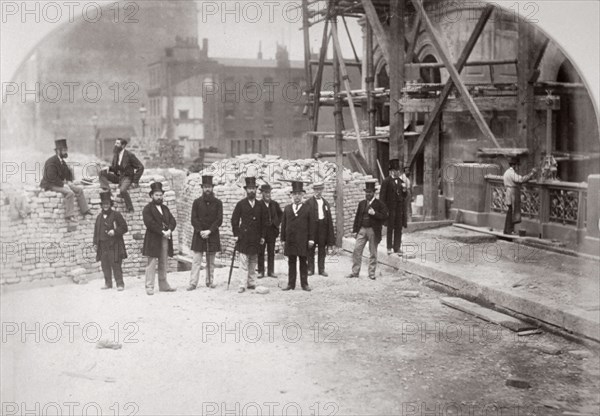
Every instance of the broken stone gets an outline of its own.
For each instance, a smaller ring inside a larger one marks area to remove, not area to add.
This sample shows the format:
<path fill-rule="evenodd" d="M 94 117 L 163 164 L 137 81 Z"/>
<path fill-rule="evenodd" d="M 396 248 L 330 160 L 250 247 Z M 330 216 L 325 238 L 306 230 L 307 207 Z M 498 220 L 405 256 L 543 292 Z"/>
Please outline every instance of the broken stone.
<path fill-rule="evenodd" d="M 400 295 L 404 297 L 418 297 L 420 296 L 420 292 L 418 291 L 405 290 L 400 292 Z"/>
<path fill-rule="evenodd" d="M 562 353 L 562 349 L 559 347 L 553 346 L 551 345 L 535 344 L 530 346 L 538 350 L 543 353 L 550 355 L 559 355 Z"/>
<path fill-rule="evenodd" d="M 568 352 L 570 354 L 581 359 L 585 358 L 589 358 L 592 357 L 592 353 L 590 351 L 586 350 L 572 350 Z"/>
<path fill-rule="evenodd" d="M 255 293 L 260 294 L 262 295 L 267 294 L 270 292 L 269 288 L 263 286 L 259 286 L 255 288 Z"/>
<path fill-rule="evenodd" d="M 506 381 L 506 385 L 512 387 L 524 389 L 531 388 L 531 386 L 529 382 L 523 379 L 511 377 L 512 378 L 507 379 Z"/>
<path fill-rule="evenodd" d="M 116 350 L 122 348 L 122 344 L 118 343 L 105 339 L 101 339 L 103 340 L 98 341 L 96 345 L 96 348 L 101 349 L 112 349 Z"/>

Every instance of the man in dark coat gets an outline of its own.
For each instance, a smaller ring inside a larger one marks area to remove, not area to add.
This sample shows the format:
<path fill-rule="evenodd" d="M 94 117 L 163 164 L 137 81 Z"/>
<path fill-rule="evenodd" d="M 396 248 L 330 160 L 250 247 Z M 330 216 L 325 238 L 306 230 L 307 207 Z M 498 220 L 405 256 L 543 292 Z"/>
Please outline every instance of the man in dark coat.
<path fill-rule="evenodd" d="M 245 178 L 246 184 L 244 187 L 248 196 L 241 200 L 236 204 L 231 220 L 234 237 L 237 237 L 237 249 L 240 255 L 241 269 L 246 271 L 246 276 L 240 275 L 239 293 L 243 293 L 247 289 L 255 289 L 256 269 L 260 247 L 265 241 L 265 228 L 264 226 L 267 222 L 267 211 L 263 208 L 265 204 L 259 203 L 256 199 L 256 179 L 252 177 Z"/>
<path fill-rule="evenodd" d="M 407 184 L 399 177 L 402 170 L 398 159 L 391 159 L 389 166 L 390 176 L 384 180 L 381 186 L 380 199 L 385 205 L 389 212 L 389 217 L 387 223 L 387 237 L 386 241 L 388 254 L 394 253 L 401 254 L 401 250 L 402 228 L 407 226 L 407 221 L 405 200 L 407 199 Z"/>
<path fill-rule="evenodd" d="M 112 163 L 110 167 L 101 171 L 99 176 L 100 186 L 105 190 L 109 190 L 109 183 L 118 183 L 120 195 L 124 200 L 128 212 L 134 212 L 133 205 L 128 190 L 132 186 L 137 187 L 140 179 L 144 171 L 144 167 L 134 154 L 125 149 L 127 142 L 125 139 L 117 139 L 115 143 Z"/>
<path fill-rule="evenodd" d="M 260 189 L 262 197 L 261 203 L 263 204 L 267 212 L 267 221 L 265 225 L 265 244 L 261 245 L 258 255 L 258 279 L 263 278 L 265 273 L 265 248 L 267 252 L 267 275 L 274 278 L 278 277 L 274 273 L 275 244 L 279 233 L 279 228 L 281 221 L 283 212 L 278 203 L 271 199 L 271 193 L 272 187 L 268 184 L 263 184 Z"/>
<path fill-rule="evenodd" d="M 154 294 L 155 271 L 158 262 L 158 270 L 159 290 L 162 292 L 174 292 L 176 289 L 170 287 L 167 281 L 167 267 L 168 257 L 173 257 L 173 238 L 172 233 L 176 226 L 176 221 L 167 206 L 163 204 L 163 194 L 162 183 L 158 182 L 153 182 L 151 186 L 150 196 L 153 200 L 143 208 L 143 217 L 144 223 L 147 229 L 145 234 L 142 255 L 149 257 L 145 275 L 146 279 L 146 292 L 149 296 Z"/>
<path fill-rule="evenodd" d="M 118 292 L 124 290 L 124 285 L 122 269 L 122 261 L 127 258 L 127 254 L 123 236 L 128 230 L 127 224 L 123 217 L 119 212 L 112 210 L 111 192 L 101 192 L 100 195 L 102 211 L 98 216 L 96 220 L 94 231 L 93 243 L 97 251 L 96 261 L 100 261 L 105 280 L 105 284 L 102 289 L 112 289 L 112 276 L 113 272 L 116 283 Z"/>
<path fill-rule="evenodd" d="M 308 204 L 303 203 L 302 200 L 304 194 L 303 183 L 298 181 L 293 181 L 291 194 L 292 198 L 292 204 L 286 206 L 283 213 L 281 236 L 281 241 L 284 246 L 284 255 L 288 257 L 288 286 L 282 289 L 285 291 L 295 289 L 297 273 L 296 266 L 297 258 L 299 263 L 301 286 L 304 291 L 312 291 L 308 283 L 308 273 L 307 258 L 309 249 L 313 247 L 315 238 L 314 235 L 315 229 L 312 217 L 312 211 Z"/>
<path fill-rule="evenodd" d="M 314 225 L 315 245 L 309 249 L 308 262 L 308 275 L 310 276 L 314 274 L 315 269 L 314 265 L 315 261 L 315 247 L 318 246 L 318 274 L 324 276 L 328 276 L 325 270 L 325 260 L 328 246 L 335 246 L 335 237 L 330 205 L 329 202 L 322 197 L 322 193 L 324 189 L 324 183 L 318 182 L 313 184 L 314 196 L 307 200 L 307 204 L 312 211 L 312 217 Z"/>
<path fill-rule="evenodd" d="M 45 162 L 42 179 L 40 185 L 42 189 L 57 192 L 62 194 L 64 199 L 65 213 L 65 218 L 69 221 L 75 221 L 75 215 L 74 200 L 77 199 L 80 211 L 84 215 L 92 215 L 82 188 L 73 184 L 74 177 L 73 173 L 65 161 L 68 156 L 68 149 L 66 139 L 59 139 L 55 141 L 55 155 L 51 157 Z"/>
<path fill-rule="evenodd" d="M 199 282 L 200 273 L 203 253 L 206 253 L 207 262 L 206 277 L 206 286 L 210 288 L 215 288 L 214 279 L 214 270 L 216 253 L 221 251 L 219 228 L 222 224 L 223 220 L 223 203 L 213 195 L 213 176 L 202 176 L 202 185 L 203 195 L 195 200 L 192 207 L 191 220 L 194 230 L 191 248 L 194 252 L 189 286 L 188 291 L 195 290 Z"/>
<path fill-rule="evenodd" d="M 356 238 L 355 247 L 353 253 L 353 264 L 351 274 L 347 275 L 348 278 L 358 278 L 360 272 L 362 260 L 362 254 L 367 241 L 369 244 L 369 249 L 370 255 L 368 269 L 369 278 L 375 280 L 376 276 L 377 254 L 377 247 L 382 237 L 382 224 L 388 217 L 388 210 L 384 203 L 374 197 L 375 193 L 375 182 L 366 182 L 365 194 L 366 198 L 359 203 L 353 226 L 353 232 Z"/>

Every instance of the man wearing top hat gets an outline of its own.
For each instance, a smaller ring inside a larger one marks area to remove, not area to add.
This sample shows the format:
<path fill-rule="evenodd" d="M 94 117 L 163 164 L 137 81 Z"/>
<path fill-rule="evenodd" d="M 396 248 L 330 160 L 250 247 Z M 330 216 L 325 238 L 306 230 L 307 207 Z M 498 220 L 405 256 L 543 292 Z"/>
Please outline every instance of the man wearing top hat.
<path fill-rule="evenodd" d="M 503 180 L 505 188 L 505 203 L 507 206 L 507 212 L 504 229 L 504 234 L 514 234 L 514 225 L 521 222 L 520 199 L 520 188 L 521 184 L 528 182 L 536 175 L 537 169 L 533 168 L 529 174 L 522 176 L 516 173 L 515 168 L 518 164 L 518 160 L 515 156 L 509 159 L 509 167 L 503 175 Z"/>
<path fill-rule="evenodd" d="M 407 185 L 400 176 L 401 172 L 400 164 L 398 159 L 391 159 L 389 165 L 389 169 L 390 175 L 382 182 L 380 193 L 380 199 L 388 209 L 389 215 L 387 222 L 387 237 L 386 241 L 388 254 L 394 253 L 401 254 L 401 250 L 402 228 L 407 226 L 406 210 L 405 199 L 407 199 Z"/>
<path fill-rule="evenodd" d="M 101 211 L 96 220 L 94 231 L 93 243 L 97 251 L 96 261 L 100 261 L 105 280 L 105 284 L 102 289 L 112 289 L 112 274 L 114 277 L 118 291 L 124 290 L 124 285 L 122 269 L 122 261 L 127 258 L 127 254 L 123 236 L 128 230 L 127 224 L 123 217 L 119 212 L 112 210 L 111 192 L 100 192 L 101 206 Z"/>
<path fill-rule="evenodd" d="M 314 238 L 315 229 L 311 207 L 302 201 L 304 193 L 303 187 L 303 183 L 299 181 L 292 181 L 292 203 L 286 206 L 283 212 L 281 235 L 281 241 L 284 247 L 284 255 L 288 257 L 288 286 L 282 289 L 285 291 L 295 289 L 297 276 L 296 263 L 298 259 L 299 265 L 301 286 L 304 291 L 312 291 L 308 283 L 308 269 L 307 260 L 309 249 L 314 246 L 315 236 Z"/>
<path fill-rule="evenodd" d="M 158 262 L 158 270 L 159 290 L 162 292 L 174 292 L 176 289 L 170 287 L 167 281 L 167 267 L 168 257 L 173 256 L 173 237 L 172 233 L 176 226 L 176 221 L 167 206 L 163 204 L 163 194 L 162 183 L 158 182 L 153 182 L 151 186 L 150 196 L 153 200 L 143 208 L 143 219 L 146 229 L 142 254 L 149 257 L 145 275 L 146 280 L 145 285 L 147 295 L 154 295 L 155 271 Z"/>
<path fill-rule="evenodd" d="M 335 245 L 335 237 L 330 205 L 329 202 L 322 197 L 322 193 L 324 189 L 324 182 L 315 182 L 313 186 L 314 195 L 306 201 L 312 212 L 312 218 L 315 229 L 314 233 L 315 239 L 315 244 L 309 249 L 308 258 L 308 276 L 314 275 L 315 269 L 315 249 L 318 245 L 318 274 L 324 276 L 328 276 L 325 270 L 325 260 L 327 251 L 327 247 Z"/>
<path fill-rule="evenodd" d="M 243 293 L 247 289 L 255 289 L 256 269 L 258 261 L 258 254 L 262 245 L 265 243 L 265 225 L 268 221 L 267 216 L 267 211 L 262 203 L 258 203 L 256 196 L 257 185 L 255 177 L 249 177 L 245 178 L 246 184 L 244 187 L 248 196 L 240 201 L 235 206 L 232 216 L 231 221 L 234 237 L 237 237 L 237 250 L 240 254 L 242 270 L 246 270 L 246 277 L 240 274 L 239 293 Z"/>
<path fill-rule="evenodd" d="M 127 140 L 120 138 L 115 141 L 113 159 L 110 167 L 102 169 L 99 176 L 100 186 L 105 190 L 109 190 L 109 183 L 118 183 L 120 195 L 123 198 L 128 212 L 134 212 L 133 205 L 128 190 L 132 186 L 137 187 L 140 179 L 144 171 L 144 167 L 134 154 L 125 149 L 127 145 Z"/>
<path fill-rule="evenodd" d="M 72 172 L 65 161 L 68 156 L 68 149 L 66 139 L 59 139 L 55 141 L 55 155 L 51 157 L 45 162 L 43 176 L 40 185 L 42 189 L 60 193 L 64 196 L 65 218 L 69 221 L 75 221 L 75 216 L 74 199 L 77 199 L 80 211 L 84 215 L 92 215 L 88 205 L 82 188 L 73 184 L 74 177 Z"/>
<path fill-rule="evenodd" d="M 189 286 L 188 291 L 195 290 L 199 282 L 203 253 L 205 253 L 207 265 L 206 272 L 206 286 L 210 288 L 215 288 L 214 279 L 215 255 L 221 250 L 219 228 L 222 224 L 223 218 L 223 203 L 213 195 L 213 177 L 204 175 L 202 178 L 202 196 L 193 201 L 191 216 L 191 220 L 194 230 L 191 248 L 194 252 Z"/>
<path fill-rule="evenodd" d="M 264 226 L 265 228 L 265 244 L 261 245 L 258 255 L 258 278 L 263 278 L 265 274 L 265 248 L 267 253 L 267 275 L 274 278 L 278 277 L 274 273 L 275 244 L 279 233 L 279 228 L 281 221 L 283 212 L 278 203 L 271 199 L 271 193 L 272 187 L 268 184 L 263 184 L 260 188 L 262 199 L 260 203 L 264 204 L 264 207 L 267 213 L 267 221 Z"/>
<path fill-rule="evenodd" d="M 370 257 L 369 255 L 368 274 L 370 279 L 375 280 L 376 276 L 377 254 L 377 247 L 382 237 L 382 224 L 388 217 L 388 211 L 386 206 L 379 200 L 374 197 L 375 193 L 375 182 L 367 182 L 365 189 L 365 199 L 359 202 L 353 226 L 353 232 L 356 237 L 355 247 L 353 253 L 353 261 L 352 272 L 345 277 L 350 278 L 358 278 L 361 269 L 362 255 L 365 246 L 368 241 Z"/>

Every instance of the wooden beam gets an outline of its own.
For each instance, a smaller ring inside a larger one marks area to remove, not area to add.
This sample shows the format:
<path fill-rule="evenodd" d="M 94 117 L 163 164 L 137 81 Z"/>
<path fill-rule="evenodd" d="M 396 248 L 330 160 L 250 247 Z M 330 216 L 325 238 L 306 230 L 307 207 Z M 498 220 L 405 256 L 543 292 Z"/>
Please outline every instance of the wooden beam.
<path fill-rule="evenodd" d="M 533 41 L 530 24 L 520 19 L 517 24 L 518 32 L 518 43 L 517 56 L 518 60 L 517 71 L 517 92 L 518 96 L 517 113 L 517 130 L 518 146 L 523 147 L 527 147 L 530 151 L 527 160 L 527 170 L 537 165 L 540 155 L 540 150 L 534 130 L 535 119 L 534 100 L 535 96 L 534 85 L 530 82 L 533 60 L 531 52 Z"/>
<path fill-rule="evenodd" d="M 332 36 L 335 56 L 342 73 L 342 79 L 348 96 L 351 96 L 351 88 L 347 71 L 342 54 L 341 46 L 340 45 L 337 30 L 337 23 L 335 19 L 332 22 Z M 358 148 L 361 155 L 364 159 L 365 155 L 364 149 L 360 137 L 360 128 L 354 105 L 354 102 L 351 98 L 348 102 L 352 120 L 354 129 L 355 129 L 357 137 Z"/>
<path fill-rule="evenodd" d="M 469 109 L 482 133 L 486 138 L 494 143 L 498 148 L 500 145 L 491 131 L 481 113 L 475 104 L 469 92 L 463 82 L 458 71 L 451 61 L 449 53 L 438 35 L 437 31 L 431 22 L 420 0 L 411 0 L 415 8 L 419 11 L 426 29 L 431 37 L 431 40 L 440 57 L 444 63 L 446 69 L 449 73 L 461 97 Z"/>
<path fill-rule="evenodd" d="M 471 61 L 464 64 L 464 66 L 479 66 L 500 65 L 504 65 L 517 64 L 517 59 L 505 59 L 503 60 L 499 60 L 477 61 Z M 431 62 L 427 63 L 413 63 L 407 62 L 405 67 L 428 68 L 441 68 L 446 67 L 444 63 Z M 458 67 L 458 63 L 455 64 L 455 66 Z"/>
<path fill-rule="evenodd" d="M 482 97 L 474 97 L 473 100 L 481 111 L 516 111 L 519 102 L 517 96 L 484 96 Z M 418 113 L 432 113 L 439 103 L 439 98 L 410 98 L 401 102 L 400 111 L 407 113 L 415 112 Z M 465 112 L 470 110 L 460 98 L 447 98 L 439 111 L 441 110 L 448 113 Z M 538 111 L 547 109 L 546 96 L 536 96 L 533 100 L 533 108 Z M 553 96 L 553 101 L 551 106 L 554 111 L 560 108 L 560 102 L 559 97 Z"/>
<path fill-rule="evenodd" d="M 366 27 L 366 52 L 366 74 L 365 79 L 367 99 L 367 110 L 369 134 L 371 136 L 376 136 L 375 101 L 372 92 L 374 89 L 374 74 L 375 74 L 373 54 L 373 31 L 370 23 L 367 19 L 365 23 Z M 369 143 L 369 164 L 373 167 L 373 171 L 375 178 L 377 175 L 377 151 L 378 145 L 376 140 Z M 384 179 L 382 176 L 380 180 Z"/>
<path fill-rule="evenodd" d="M 362 68 L 362 66 L 358 55 L 355 48 L 345 17 L 342 14 L 342 20 L 344 24 L 345 30 L 349 40 L 353 54 L 355 58 L 356 63 L 359 64 L 359 68 Z"/>
<path fill-rule="evenodd" d="M 404 14 L 405 0 L 389 0 L 390 4 L 390 30 L 391 40 L 390 44 L 395 46 L 389 50 L 391 59 L 388 63 L 388 71 L 390 82 L 390 132 L 389 159 L 399 159 L 402 164 L 404 161 L 404 113 L 400 111 L 400 104 L 401 92 L 404 87 L 405 81 L 405 54 L 404 41 L 405 37 L 404 32 Z"/>
<path fill-rule="evenodd" d="M 345 61 L 346 66 L 351 67 L 362 67 L 362 63 L 360 62 L 352 62 L 347 61 L 346 63 Z M 326 66 L 331 66 L 333 65 L 333 61 L 326 61 L 322 64 Z M 311 60 L 310 63 L 312 65 L 319 65 L 319 61 L 317 60 Z"/>
<path fill-rule="evenodd" d="M 334 59 L 333 74 L 334 82 L 335 110 L 334 108 L 335 131 L 336 171 L 336 245 L 341 248 L 344 234 L 344 190 L 343 163 L 344 159 L 343 150 L 343 124 L 342 113 L 343 107 L 339 96 L 340 88 L 340 71 L 339 60 Z"/>
<path fill-rule="evenodd" d="M 317 72 L 315 83 L 313 88 L 314 96 L 312 114 L 313 118 L 312 129 L 317 131 L 318 127 L 320 102 L 320 92 L 322 84 L 322 80 L 324 67 L 323 63 L 324 63 L 326 57 L 329 37 L 329 20 L 327 20 L 324 27 L 320 52 L 319 65 Z M 311 154 L 314 154 L 318 152 L 318 137 L 313 137 Z"/>
<path fill-rule="evenodd" d="M 376 10 L 371 0 L 361 0 L 366 17 L 372 27 L 380 49 L 385 60 L 389 66 L 390 59 L 390 55 L 389 38 L 382 25 Z"/>
<path fill-rule="evenodd" d="M 426 140 L 438 118 L 441 113 L 442 108 L 450 93 L 453 86 L 453 82 L 451 77 L 446 83 L 438 99 L 437 103 L 429 115 L 420 137 L 415 144 L 409 158 L 408 165 L 412 166 L 417 155 L 421 150 Z M 461 72 L 470 55 L 494 9 L 493 6 L 487 6 L 483 11 L 457 62 L 456 69 Z"/>

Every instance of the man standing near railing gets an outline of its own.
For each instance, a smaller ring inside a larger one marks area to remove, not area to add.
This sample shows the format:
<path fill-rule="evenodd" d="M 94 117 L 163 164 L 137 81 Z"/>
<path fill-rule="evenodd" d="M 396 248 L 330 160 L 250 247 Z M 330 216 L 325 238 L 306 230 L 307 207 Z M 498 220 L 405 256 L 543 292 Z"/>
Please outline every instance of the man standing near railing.
<path fill-rule="evenodd" d="M 504 234 L 514 234 L 514 225 L 521 222 L 520 199 L 520 185 L 529 181 L 536 175 L 538 169 L 534 168 L 529 174 L 522 176 L 516 173 L 514 168 L 518 165 L 518 159 L 513 157 L 509 159 L 509 167 L 505 172 L 503 176 L 503 180 L 505 188 L 505 204 L 508 206 L 504 230 Z"/>

